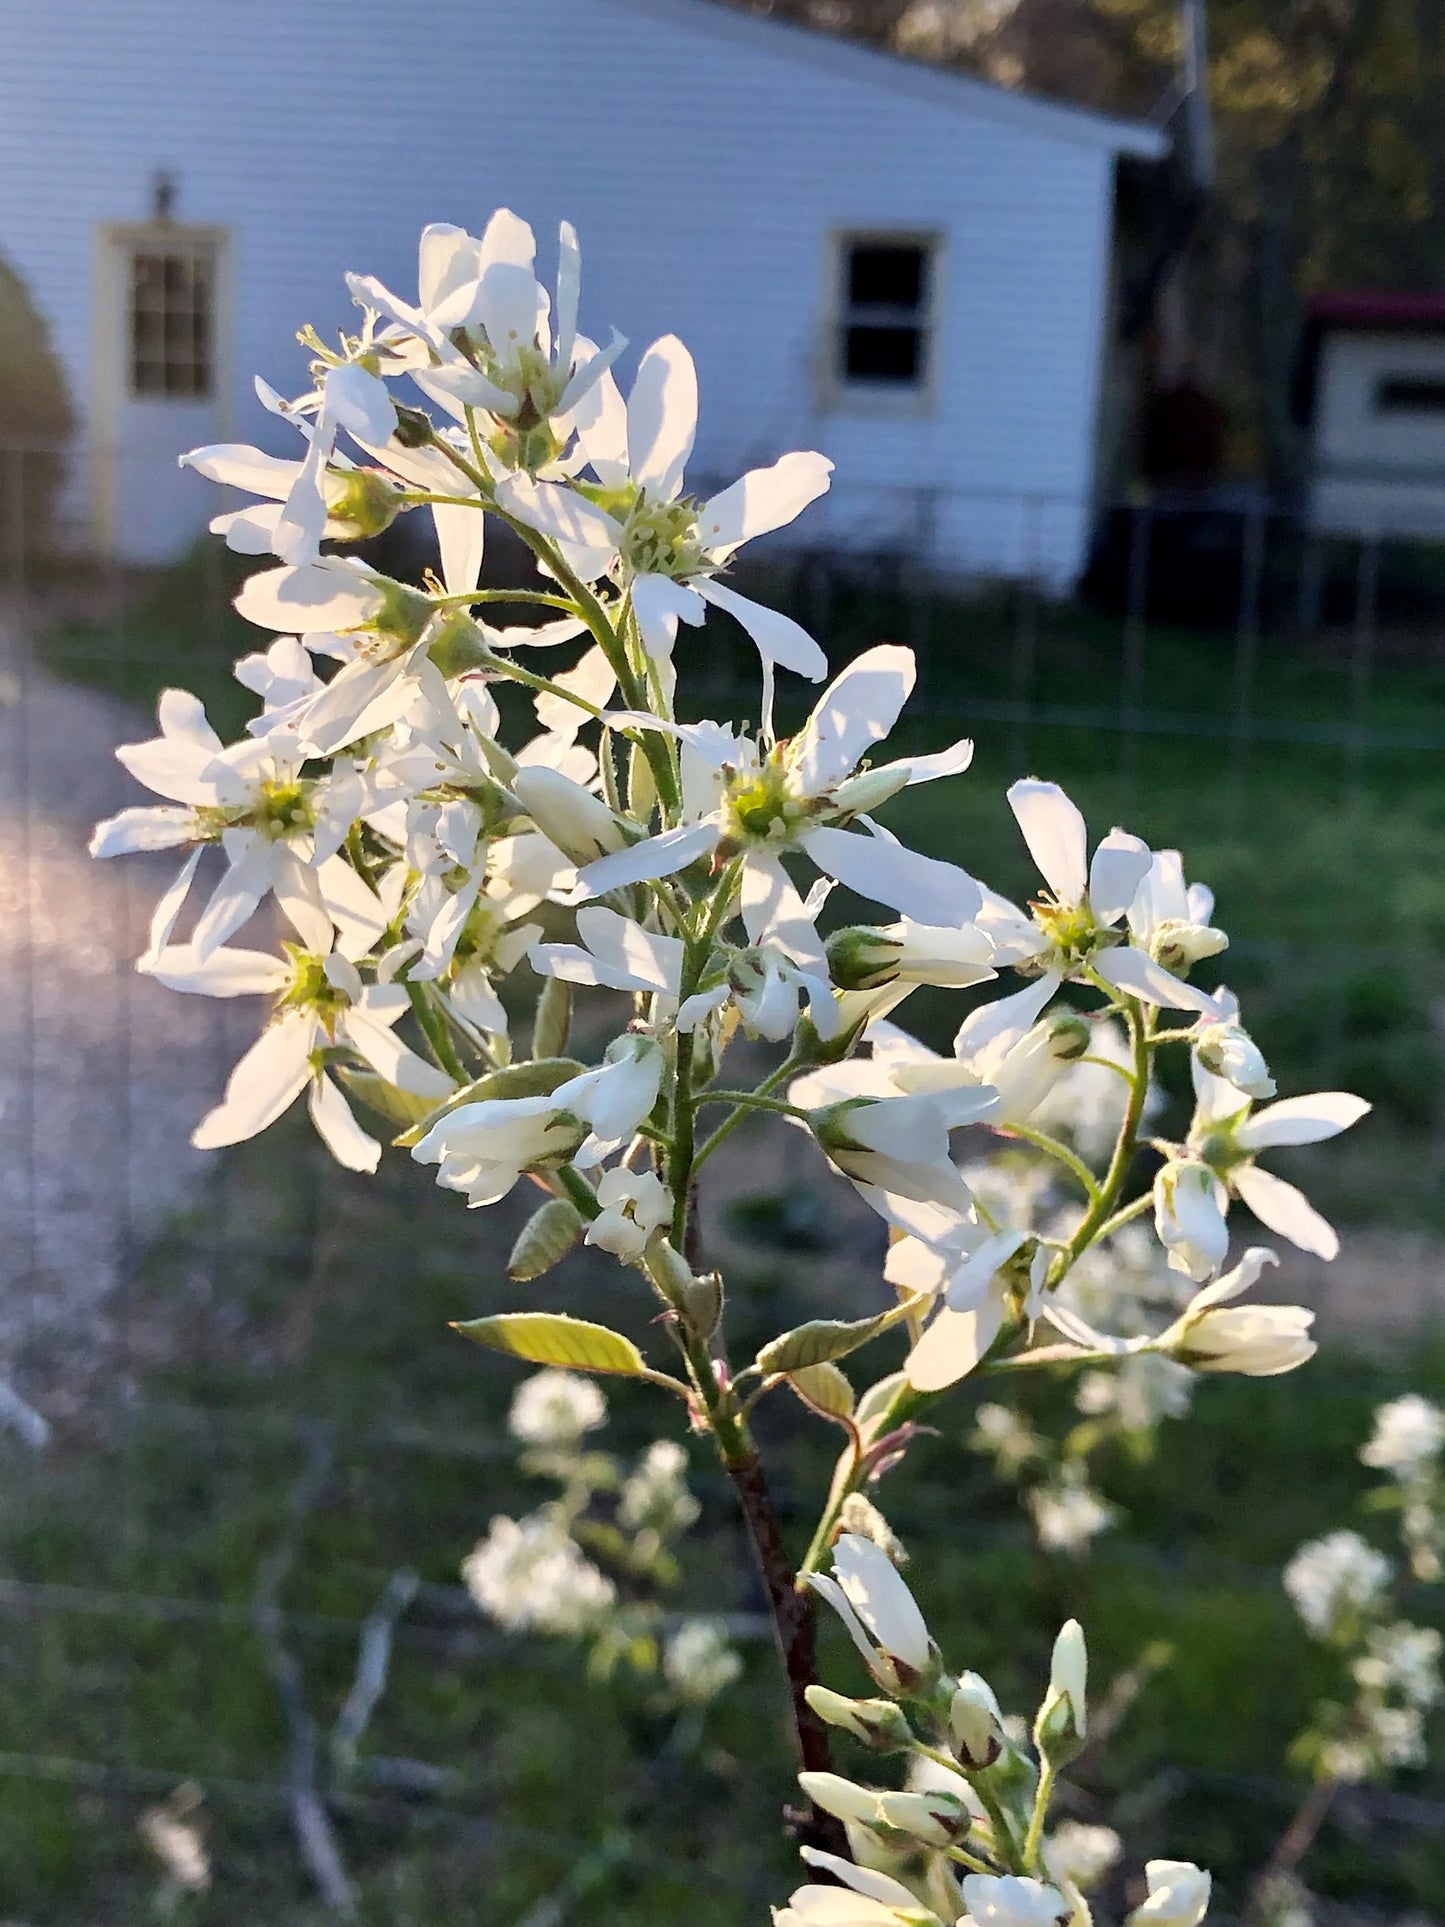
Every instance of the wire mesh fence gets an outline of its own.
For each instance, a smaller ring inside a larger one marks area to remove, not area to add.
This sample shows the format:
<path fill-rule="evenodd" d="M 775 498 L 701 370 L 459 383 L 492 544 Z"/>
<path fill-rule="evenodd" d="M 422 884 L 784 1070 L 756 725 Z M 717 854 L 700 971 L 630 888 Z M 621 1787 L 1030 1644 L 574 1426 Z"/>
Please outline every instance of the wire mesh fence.
<path fill-rule="evenodd" d="M 196 1777 L 222 1806 L 274 1810 L 287 1854 L 324 1897 L 296 1804 L 308 1786 L 343 1829 L 459 1833 L 471 1866 L 549 1849 L 543 1833 L 499 1799 L 495 1766 L 469 1734 L 462 1777 L 428 1759 L 404 1709 L 384 1734 L 380 1781 L 329 1778 L 314 1708 L 344 1702 L 368 1620 L 396 1572 L 474 1537 L 511 1462 L 494 1418 L 479 1419 L 470 1362 L 416 1365 L 459 1304 L 485 1310 L 509 1227 L 466 1217 L 409 1171 L 370 1190 L 333 1172 L 296 1131 L 259 1155 L 204 1159 L 187 1140 L 258 1021 L 246 1004 L 175 997 L 132 970 L 168 859 L 94 865 L 84 849 L 93 821 L 138 798 L 112 750 L 146 734 L 155 692 L 172 682 L 203 691 L 224 734 L 246 714 L 228 664 L 259 640 L 231 611 L 238 561 L 210 541 L 164 569 L 87 558 L 66 531 L 85 454 L 0 447 L 0 974 L 0 1202 L 0 1420 L 10 1472 L 0 1555 L 0 1618 L 14 1710 L 0 1780 L 65 1797 L 116 1795 L 128 1839 L 138 1804 Z M 1026 882 L 996 791 L 1026 770 L 1060 777 L 1103 823 L 1123 820 L 1160 847 L 1178 842 L 1220 888 L 1232 985 L 1249 993 L 1259 1035 L 1278 1039 L 1293 1088 L 1359 1087 L 1377 1103 L 1378 1131 L 1330 1168 L 1336 1208 L 1352 1228 L 1337 1266 L 1299 1259 L 1288 1282 L 1342 1339 L 1423 1345 L 1445 1309 L 1445 1116 L 1440 1105 L 1445 918 L 1445 545 L 1321 534 L 1252 500 L 1230 511 L 1159 501 L 1089 518 L 1077 501 L 990 490 L 866 497 L 843 485 L 819 534 L 756 565 L 763 588 L 814 629 L 836 662 L 880 638 L 910 643 L 918 658 L 917 730 L 977 737 L 977 773 L 915 826 L 923 844 L 1018 892 Z M 507 1674 L 507 1644 L 478 1624 L 454 1579 L 432 1574 L 396 1620 L 398 1694 L 425 1702 L 442 1676 Z M 681 641 L 709 705 L 755 712 L 756 682 L 746 640 L 719 627 Z M 257 1598 L 315 1427 L 327 1436 L 327 1475 L 266 1618 Z M 142 1681 L 178 1689 L 159 1642 L 195 1641 L 195 1706 L 170 1731 Z M 744 1632 L 755 1604 L 720 1493 L 708 1524 Z M 806 1183 L 790 1149 L 772 1141 L 737 1187 Z M 865 1286 L 843 1229 L 822 1260 L 839 1308 Z M 716 1876 L 742 1920 L 763 1904 L 762 1878 L 731 1862 Z M 560 1922 L 585 1894 L 568 1865 L 537 1882 Z M 359 1266 L 367 1271 L 365 1363 L 347 1323 Z M 571 1660 L 528 1657 L 554 1700 Z M 422 556 L 395 534 L 376 559 L 405 568 Z M 632 1878 L 661 1880 L 634 1825 Z M 1263 1779 L 1244 1798 L 1284 1800 L 1283 1781 Z M 1439 1824 L 1430 1800 L 1391 1825 Z M 1277 1568 L 1260 1568 L 1241 1583 L 1276 1590 Z M 268 1854 L 238 1822 L 237 1853 Z M 120 1878 L 102 1853 L 94 1891 Z"/>

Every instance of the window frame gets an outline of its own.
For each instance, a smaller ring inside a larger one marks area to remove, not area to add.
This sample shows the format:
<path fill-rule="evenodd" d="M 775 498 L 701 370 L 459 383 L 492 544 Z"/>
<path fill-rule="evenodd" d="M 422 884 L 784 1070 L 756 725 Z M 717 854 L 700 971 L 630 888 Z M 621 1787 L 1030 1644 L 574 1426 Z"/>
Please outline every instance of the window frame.
<path fill-rule="evenodd" d="M 945 238 L 938 229 L 925 227 L 888 227 L 862 223 L 838 228 L 828 237 L 823 339 L 821 345 L 820 404 L 826 412 L 912 418 L 934 414 L 938 405 L 937 386 L 945 256 Z M 922 254 L 923 289 L 918 314 L 920 369 L 917 379 L 908 383 L 851 379 L 844 373 L 845 334 L 852 311 L 849 299 L 850 264 L 854 250 L 870 246 L 919 249 Z"/>
<path fill-rule="evenodd" d="M 228 229 L 213 225 L 197 225 L 165 219 L 136 223 L 105 223 L 100 226 L 101 279 L 96 306 L 97 346 L 96 365 L 108 390 L 109 413 L 118 407 L 226 409 L 230 386 L 230 257 Z M 137 359 L 133 335 L 136 258 L 184 254 L 209 261 L 210 324 L 208 386 L 202 394 L 142 390 L 135 381 Z"/>

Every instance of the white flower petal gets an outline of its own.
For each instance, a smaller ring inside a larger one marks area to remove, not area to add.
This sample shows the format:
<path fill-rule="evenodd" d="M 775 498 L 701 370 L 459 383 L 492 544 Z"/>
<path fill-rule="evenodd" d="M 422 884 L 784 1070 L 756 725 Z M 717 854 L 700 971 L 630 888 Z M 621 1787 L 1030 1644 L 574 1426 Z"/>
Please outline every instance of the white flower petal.
<path fill-rule="evenodd" d="M 1019 1039 L 1029 1030 L 1060 987 L 1061 979 L 1052 973 L 1043 975 L 1019 991 L 979 1006 L 963 1022 L 954 1040 L 954 1053 L 961 1061 L 970 1062 L 987 1048 L 1008 1039 Z"/>
<path fill-rule="evenodd" d="M 826 953 L 815 923 L 780 860 L 769 853 L 750 849 L 745 855 L 741 882 L 741 906 L 744 923 L 753 945 L 777 945 L 797 966 L 827 975 Z"/>
<path fill-rule="evenodd" d="M 826 657 L 814 639 L 793 619 L 726 588 L 711 578 L 697 577 L 692 585 L 707 601 L 735 618 L 751 637 L 765 663 L 777 664 L 811 681 L 821 680 L 827 669 Z"/>
<path fill-rule="evenodd" d="M 475 589 L 479 579 L 484 550 L 485 518 L 479 503 L 476 509 L 458 504 L 433 504 L 431 511 L 437 535 L 445 587 L 449 594 L 462 594 Z"/>
<path fill-rule="evenodd" d="M 192 945 L 162 947 L 154 957 L 147 959 L 144 972 L 174 990 L 219 997 L 280 993 L 290 980 L 290 968 L 284 961 L 266 953 L 236 948 L 222 948 L 203 958 Z"/>
<path fill-rule="evenodd" d="M 1106 924 L 1113 924 L 1128 910 L 1150 869 L 1153 854 L 1141 839 L 1116 828 L 1098 844 L 1089 870 L 1089 901 L 1096 918 Z"/>
<path fill-rule="evenodd" d="M 1302 1249 L 1326 1260 L 1332 1260 L 1338 1255 L 1339 1239 L 1333 1228 L 1311 1205 L 1302 1192 L 1284 1180 L 1255 1166 L 1243 1165 L 1230 1174 L 1238 1195 L 1261 1222 Z"/>
<path fill-rule="evenodd" d="M 381 1154 L 381 1144 L 365 1133 L 357 1123 L 340 1091 L 324 1074 L 312 1078 L 308 1098 L 308 1109 L 315 1128 L 331 1153 L 344 1168 L 371 1173 L 377 1168 Z"/>
<path fill-rule="evenodd" d="M 596 897 L 630 884 L 671 876 L 712 851 L 721 839 L 721 828 L 711 822 L 678 827 L 591 862 L 579 871 L 579 882 L 585 893 Z"/>
<path fill-rule="evenodd" d="M 1097 953 L 1093 961 L 1095 969 L 1114 987 L 1147 1003 L 1193 1012 L 1213 1018 L 1218 1014 L 1213 997 L 1175 977 L 1143 952 L 1128 944 Z"/>
<path fill-rule="evenodd" d="M 664 576 L 644 575 L 636 578 L 631 587 L 632 605 L 645 648 L 650 656 L 659 661 L 670 658 L 678 620 L 697 627 L 705 620 L 705 606 L 694 589 Z"/>
<path fill-rule="evenodd" d="M 1008 801 L 1035 862 L 1055 898 L 1062 904 L 1076 904 L 1083 898 L 1088 883 L 1087 830 L 1082 813 L 1058 785 L 1029 778 L 1014 783 L 1007 792 Z"/>
<path fill-rule="evenodd" d="M 904 1367 L 910 1384 L 920 1391 L 939 1391 L 957 1382 L 976 1368 L 1001 1329 L 1003 1318 L 1002 1297 L 994 1293 L 976 1308 L 961 1313 L 943 1306 L 935 1315 L 907 1359 Z"/>
<path fill-rule="evenodd" d="M 927 924 L 963 924 L 974 918 L 981 905 L 976 881 L 957 867 L 870 836 L 826 826 L 804 834 L 801 845 L 824 872 L 862 896 L 889 905 L 901 915 Z"/>
<path fill-rule="evenodd" d="M 307 1012 L 292 1012 L 264 1031 L 232 1070 L 223 1101 L 202 1120 L 192 1135 L 192 1144 L 201 1149 L 219 1148 L 253 1138 L 281 1116 L 310 1081 L 312 1074 L 309 1058 L 315 1022 Z"/>
<path fill-rule="evenodd" d="M 917 672 L 912 650 L 886 644 L 863 653 L 838 674 L 823 693 L 790 750 L 789 759 L 804 795 L 819 796 L 850 774 L 867 750 L 890 733 L 914 687 Z"/>
<path fill-rule="evenodd" d="M 750 471 L 704 504 L 699 515 L 699 534 L 705 548 L 715 554 L 729 553 L 743 542 L 791 523 L 812 501 L 827 491 L 834 463 L 819 453 L 795 451 L 784 455 L 769 468 Z"/>
<path fill-rule="evenodd" d="M 382 596 L 369 579 L 340 559 L 326 558 L 301 567 L 283 567 L 250 576 L 234 602 L 239 615 L 259 626 L 290 634 L 335 632 L 359 627 L 373 618 L 381 608 Z"/>
<path fill-rule="evenodd" d="M 1240 1144 L 1252 1150 L 1313 1143 L 1329 1139 L 1360 1121 L 1373 1107 L 1365 1100 L 1346 1092 L 1320 1092 L 1272 1103 L 1253 1113 L 1238 1129 L 1237 1136 Z"/>
<path fill-rule="evenodd" d="M 695 366 L 687 347 L 671 334 L 653 343 L 642 359 L 627 405 L 627 431 L 629 463 L 633 482 L 654 497 L 668 502 L 678 495 L 696 432 L 698 393 Z"/>

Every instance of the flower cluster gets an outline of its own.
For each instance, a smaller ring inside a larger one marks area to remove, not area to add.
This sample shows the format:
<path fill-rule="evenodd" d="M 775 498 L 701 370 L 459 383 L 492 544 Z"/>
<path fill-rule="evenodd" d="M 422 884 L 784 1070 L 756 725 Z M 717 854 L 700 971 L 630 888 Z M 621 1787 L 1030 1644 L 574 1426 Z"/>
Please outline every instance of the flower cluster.
<path fill-rule="evenodd" d="M 1400 1511 L 1403 1566 L 1346 1527 L 1301 1547 L 1284 1571 L 1284 1585 L 1309 1634 L 1338 1654 L 1354 1693 L 1347 1701 L 1322 1703 L 1295 1753 L 1321 1780 L 1355 1782 L 1425 1763 L 1425 1719 L 1445 1698 L 1441 1668 L 1442 1636 L 1436 1625 L 1416 1625 L 1402 1615 L 1408 1589 L 1434 1585 L 1440 1578 L 1439 1549 L 1445 1537 L 1445 1486 L 1440 1459 L 1445 1446 L 1445 1410 L 1414 1394 L 1378 1408 L 1373 1436 L 1360 1452 L 1362 1463 L 1385 1474 L 1392 1483 L 1379 1497 Z"/>
<path fill-rule="evenodd" d="M 844 1533 L 836 1544 L 832 1575 L 813 1575 L 812 1586 L 838 1611 L 884 1698 L 855 1699 L 815 1686 L 808 1698 L 820 1717 L 876 1754 L 893 1756 L 902 1766 L 903 1787 L 877 1789 L 832 1773 L 804 1772 L 799 1781 L 816 1805 L 845 1823 L 853 1861 L 807 1846 L 803 1858 L 854 1896 L 843 1905 L 834 1886 L 806 1885 L 774 1917 L 779 1927 L 818 1927 L 855 1921 L 871 1927 L 947 1927 L 967 1919 L 977 1927 L 1056 1927 L 1090 1918 L 1084 1891 L 1103 1877 L 1121 1850 L 1111 1829 L 1067 1823 L 1045 1832 L 1060 1772 L 1082 1749 L 1088 1736 L 1087 1657 L 1082 1628 L 1071 1620 L 1055 1642 L 1049 1682 L 1030 1729 L 1005 1716 L 990 1686 L 976 1673 L 950 1674 L 910 1590 L 885 1551 L 870 1538 Z M 1209 1901 L 1210 1876 L 1188 1862 L 1154 1861 L 1146 1869 L 1148 1896 L 1129 1918 L 1135 1926 L 1199 1927 Z"/>
<path fill-rule="evenodd" d="M 741 1662 L 720 1622 L 708 1616 L 667 1614 L 660 1601 L 680 1575 L 672 1545 L 694 1522 L 700 1509 L 686 1482 L 686 1453 L 674 1440 L 656 1441 L 630 1469 L 607 1451 L 585 1446 L 588 1436 L 606 1424 L 606 1401 L 594 1381 L 550 1368 L 522 1381 L 512 1401 L 508 1429 L 523 1447 L 522 1468 L 559 1484 L 559 1497 L 519 1520 L 498 1514 L 462 1566 L 462 1576 L 479 1609 L 508 1632 L 541 1634 L 587 1642 L 592 1670 L 604 1675 L 623 1662 L 634 1672 L 658 1679 L 674 1704 L 702 1708 L 740 1674 Z"/>
<path fill-rule="evenodd" d="M 847 1441 L 803 1566 L 869 1647 L 888 1733 L 923 1731 L 963 1776 L 954 1794 L 808 1788 L 819 1809 L 926 1844 L 972 1877 L 918 1894 L 839 1861 L 858 1920 L 957 1914 L 1002 1927 L 1068 1914 L 1081 1881 L 1041 1860 L 1051 1776 L 1084 1731 L 1082 1640 L 1066 1630 L 1029 1759 L 972 1675 L 949 1683 L 910 1601 L 846 1530 L 873 1517 L 866 1490 L 905 1454 L 931 1401 L 969 1374 L 1076 1368 L 1081 1421 L 1126 1433 L 1183 1404 L 1192 1373 L 1283 1373 L 1313 1353 L 1307 1309 L 1240 1302 L 1276 1255 L 1258 1244 L 1231 1253 L 1234 1206 L 1302 1249 L 1333 1258 L 1336 1234 L 1268 1156 L 1347 1129 L 1368 1107 L 1345 1092 L 1282 1098 L 1231 993 L 1194 980 L 1228 946 L 1206 887 L 1186 880 L 1180 855 L 1115 827 L 1093 845 L 1077 806 L 1051 781 L 1016 781 L 1007 800 L 1043 881 L 1029 903 L 1009 902 L 955 861 L 913 850 L 877 816 L 915 785 L 963 776 L 972 744 L 882 754 L 916 682 L 911 652 L 881 644 L 838 668 L 799 723 L 779 672 L 824 683 L 830 666 L 817 638 L 726 580 L 744 544 L 789 524 L 829 487 L 830 461 L 798 450 L 700 500 L 686 485 L 700 406 L 692 358 L 672 336 L 647 347 L 624 394 L 620 338 L 583 332 L 577 237 L 563 224 L 553 287 L 539 280 L 533 232 L 504 209 L 477 236 L 447 225 L 423 232 L 415 300 L 354 274 L 359 323 L 330 346 L 308 330 L 311 385 L 290 399 L 261 383 L 261 400 L 301 441 L 294 460 L 231 444 L 194 451 L 190 467 L 253 498 L 212 525 L 236 551 L 266 559 L 236 601 L 267 642 L 235 666 L 257 707 L 239 742 L 223 744 L 194 696 L 165 692 L 156 736 L 119 754 L 151 796 L 96 828 L 94 854 L 176 850 L 180 867 L 156 907 L 138 969 L 186 994 L 266 999 L 262 1026 L 193 1141 L 220 1148 L 262 1133 L 300 1100 L 341 1165 L 372 1171 L 388 1136 L 475 1208 L 537 1193 L 508 1272 L 529 1281 L 585 1242 L 634 1270 L 669 1371 L 621 1332 L 555 1311 L 500 1312 L 459 1326 L 469 1339 L 550 1370 L 519 1394 L 513 1429 L 562 1496 L 524 1520 L 496 1519 L 465 1569 L 479 1604 L 502 1624 L 588 1638 L 596 1665 L 641 1664 L 694 1702 L 726 1685 L 734 1660 L 711 1622 L 667 1631 L 651 1599 L 694 1512 L 679 1446 L 659 1443 L 629 1472 L 585 1443 L 604 1415 L 600 1394 L 554 1374 L 618 1374 L 667 1391 L 714 1444 L 763 1549 L 781 1544 L 750 1424 L 756 1403 L 784 1385 Z M 749 1363 L 727 1359 L 724 1285 L 698 1249 L 698 1177 L 738 1124 L 758 1111 L 786 1119 L 889 1229 L 879 1307 L 775 1334 Z M 679 693 L 679 634 L 714 615 L 742 625 L 760 658 L 756 725 L 702 719 Z M 1075 1547 L 1107 1520 L 1075 1451 L 1033 1498 L 1041 1533 Z M 413 584 L 341 551 L 407 516 L 428 525 L 435 563 Z M 1194 1927 L 1208 1887 L 1196 1870 L 1155 1862 L 1137 1921 Z M 924 984 L 967 1000 L 950 1052 L 932 1051 L 895 1020 Z M 1187 1058 L 1196 1099 L 1181 1137 L 1149 1137 L 1163 1052 Z M 487 524 L 508 529 L 537 563 L 528 586 L 483 586 Z M 890 1331 L 907 1338 L 906 1357 L 860 1393 L 839 1362 Z M 795 1576 L 765 1550 L 766 1593 L 784 1650 L 797 1651 Z M 1420 1518 L 1424 1458 L 1399 1420 L 1386 1444 Z M 740 1073 L 739 1037 L 777 1047 L 760 1082 Z M 836 1903 L 806 1891 L 792 1917 L 837 1920 Z M 838 1578 L 817 1576 L 840 1531 Z"/>

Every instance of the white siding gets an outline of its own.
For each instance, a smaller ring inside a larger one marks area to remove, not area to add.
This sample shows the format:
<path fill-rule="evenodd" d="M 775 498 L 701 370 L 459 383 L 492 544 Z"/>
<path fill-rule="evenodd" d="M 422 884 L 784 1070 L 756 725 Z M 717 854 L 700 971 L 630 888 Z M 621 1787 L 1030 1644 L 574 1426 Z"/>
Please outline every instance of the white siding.
<path fill-rule="evenodd" d="M 1327 337 L 1320 354 L 1314 422 L 1312 520 L 1323 532 L 1438 537 L 1445 534 L 1445 411 L 1379 408 L 1377 401 L 1380 382 L 1398 376 L 1445 384 L 1445 337 L 1411 332 L 1342 332 Z"/>
<path fill-rule="evenodd" d="M 818 446 L 838 462 L 837 523 L 874 519 L 864 491 L 883 490 L 886 519 L 909 523 L 925 490 L 940 560 L 962 567 L 1016 567 L 1041 530 L 1049 574 L 1075 567 L 1091 474 L 1115 155 L 1128 132 L 845 49 L 817 50 L 792 30 L 672 0 L 297 0 L 7 0 L 0 53 L 0 246 L 50 322 L 83 409 L 91 405 L 95 238 L 102 222 L 145 219 L 155 170 L 168 167 L 179 180 L 178 219 L 223 226 L 231 235 L 236 431 L 276 444 L 275 429 L 248 393 L 253 370 L 293 393 L 305 380 L 294 328 L 308 319 L 327 330 L 349 320 L 343 270 L 370 269 L 403 294 L 415 291 L 415 235 L 428 219 L 478 226 L 501 203 L 532 221 L 548 262 L 559 216 L 576 222 L 584 249 L 584 322 L 596 332 L 615 322 L 637 350 L 663 331 L 679 332 L 697 357 L 704 400 L 696 466 L 719 477 L 792 446 Z M 945 239 L 936 408 L 908 419 L 823 412 L 820 380 L 829 238 L 837 229 L 936 229 Z"/>

